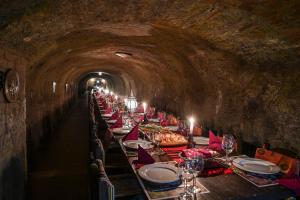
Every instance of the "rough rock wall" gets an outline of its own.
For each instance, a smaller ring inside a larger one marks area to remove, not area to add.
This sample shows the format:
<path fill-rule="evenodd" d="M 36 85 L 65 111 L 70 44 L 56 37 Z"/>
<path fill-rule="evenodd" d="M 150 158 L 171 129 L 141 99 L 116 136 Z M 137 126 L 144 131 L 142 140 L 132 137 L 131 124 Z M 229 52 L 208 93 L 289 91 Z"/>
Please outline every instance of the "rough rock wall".
<path fill-rule="evenodd" d="M 0 200 L 19 200 L 24 199 L 24 189 L 26 164 L 26 126 L 25 122 L 26 118 L 26 109 L 25 90 L 25 71 L 27 63 L 26 60 L 21 59 L 21 56 L 16 54 L 10 50 L 0 49 L 0 70 L 5 72 L 9 69 L 14 69 L 18 71 L 20 78 L 21 87 L 20 88 L 20 100 L 15 103 L 8 103 L 4 98 L 2 91 L 2 89 L 0 95 Z"/>

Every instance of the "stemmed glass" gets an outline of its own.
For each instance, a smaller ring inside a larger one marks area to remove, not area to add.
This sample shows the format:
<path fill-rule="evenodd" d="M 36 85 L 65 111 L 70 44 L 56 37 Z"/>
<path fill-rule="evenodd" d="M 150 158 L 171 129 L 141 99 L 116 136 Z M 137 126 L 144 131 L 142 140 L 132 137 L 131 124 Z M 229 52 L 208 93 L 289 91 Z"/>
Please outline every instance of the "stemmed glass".
<path fill-rule="evenodd" d="M 179 175 L 181 179 L 184 184 L 184 192 L 182 193 L 180 193 L 180 199 L 185 200 L 192 200 L 193 198 L 193 196 L 189 193 L 188 192 L 188 187 L 187 182 L 192 180 L 193 176 L 186 164 L 185 162 L 181 162 L 183 163 L 179 163 L 178 166 Z"/>
<path fill-rule="evenodd" d="M 202 155 L 197 155 L 191 158 L 187 159 L 187 167 L 191 169 L 193 176 L 193 185 L 189 188 L 192 193 L 195 194 L 200 192 L 202 190 L 196 184 L 196 179 L 199 174 L 200 174 L 204 167 L 204 160 Z"/>
<path fill-rule="evenodd" d="M 234 147 L 235 140 L 232 134 L 225 134 L 224 136 L 223 134 L 222 145 L 222 149 L 225 151 L 226 155 L 226 164 L 227 164 L 231 163 L 229 161 L 228 155 L 233 151 Z"/>
<path fill-rule="evenodd" d="M 157 150 L 156 155 L 163 155 L 164 153 L 160 148 L 160 144 L 162 141 L 162 137 L 161 139 L 160 133 L 153 133 L 152 136 L 152 141 L 156 144 L 158 151 Z"/>

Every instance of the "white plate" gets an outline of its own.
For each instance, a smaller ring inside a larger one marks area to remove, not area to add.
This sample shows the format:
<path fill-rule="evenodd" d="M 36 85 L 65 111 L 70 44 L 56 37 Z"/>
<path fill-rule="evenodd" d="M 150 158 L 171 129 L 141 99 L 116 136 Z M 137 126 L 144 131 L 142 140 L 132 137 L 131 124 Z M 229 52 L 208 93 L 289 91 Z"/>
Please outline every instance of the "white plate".
<path fill-rule="evenodd" d="M 121 135 L 124 135 L 130 132 L 130 129 L 124 128 L 114 128 L 112 129 L 113 133 Z"/>
<path fill-rule="evenodd" d="M 275 174 L 280 172 L 280 168 L 276 165 L 275 164 L 261 159 L 251 158 L 237 158 L 233 160 L 233 165 L 238 168 L 243 170 L 246 171 L 259 174 Z"/>
<path fill-rule="evenodd" d="M 133 149 L 138 149 L 138 145 L 139 145 L 144 149 L 148 149 L 153 148 L 153 145 L 151 144 L 152 143 L 144 140 L 127 140 L 123 142 L 123 145 L 126 147 Z"/>
<path fill-rule="evenodd" d="M 112 124 L 116 123 L 118 121 L 116 120 L 107 120 L 107 123 Z"/>
<path fill-rule="evenodd" d="M 201 145 L 209 145 L 209 138 L 205 137 L 200 137 L 202 136 L 198 137 L 195 137 L 194 135 L 193 139 L 196 144 Z"/>
<path fill-rule="evenodd" d="M 160 121 L 160 119 L 158 118 L 154 119 L 152 118 L 147 120 L 150 122 L 159 123 Z"/>
<path fill-rule="evenodd" d="M 111 114 L 103 114 L 102 117 L 106 118 L 110 118 L 111 117 L 113 113 L 109 113 Z"/>
<path fill-rule="evenodd" d="M 141 175 L 139 176 L 145 180 L 155 183 L 169 183 L 174 182 L 179 180 L 178 169 L 174 165 L 163 163 L 155 163 L 153 164 L 145 165 L 138 170 L 138 174 Z"/>
<path fill-rule="evenodd" d="M 169 130 L 172 131 L 177 131 L 178 130 L 178 126 L 165 126 L 164 128 Z"/>

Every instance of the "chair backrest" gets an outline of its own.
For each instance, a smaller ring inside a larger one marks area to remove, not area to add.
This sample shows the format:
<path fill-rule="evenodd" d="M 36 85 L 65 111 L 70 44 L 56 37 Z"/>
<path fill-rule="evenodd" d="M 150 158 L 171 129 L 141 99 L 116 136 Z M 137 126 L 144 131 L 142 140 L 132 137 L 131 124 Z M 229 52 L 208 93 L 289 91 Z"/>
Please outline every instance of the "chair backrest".
<path fill-rule="evenodd" d="M 115 198 L 115 194 L 114 187 L 110 181 L 104 169 L 103 163 L 101 160 L 97 159 L 91 165 L 91 187 L 90 185 L 91 193 L 91 199 L 94 200 L 114 200 Z"/>
<path fill-rule="evenodd" d="M 94 152 L 94 158 L 97 159 L 101 160 L 103 163 L 104 166 L 105 160 L 105 151 L 103 147 L 102 143 L 100 139 L 95 139 L 94 142 L 94 149 L 93 154 Z"/>
<path fill-rule="evenodd" d="M 104 150 L 107 150 L 112 142 L 114 138 L 113 137 L 113 132 L 109 129 L 107 129 L 104 136 L 103 140 L 103 144 Z"/>
<path fill-rule="evenodd" d="M 297 159 L 284 155 L 280 153 L 262 148 L 257 148 L 256 152 L 255 157 L 258 158 L 269 161 L 277 165 L 281 168 L 281 172 L 282 172 L 288 175 L 299 175 L 300 161 Z"/>

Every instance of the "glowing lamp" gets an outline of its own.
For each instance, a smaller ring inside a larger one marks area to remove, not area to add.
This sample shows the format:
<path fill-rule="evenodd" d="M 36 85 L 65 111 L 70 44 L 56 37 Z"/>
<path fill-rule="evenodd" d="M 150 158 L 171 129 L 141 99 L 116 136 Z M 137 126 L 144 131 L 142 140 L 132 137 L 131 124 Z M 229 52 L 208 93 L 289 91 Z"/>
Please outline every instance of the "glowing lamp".
<path fill-rule="evenodd" d="M 132 89 L 129 98 L 128 96 L 126 107 L 127 105 L 128 110 L 133 113 L 133 111 L 134 113 L 137 107 L 137 101 L 133 94 Z"/>

